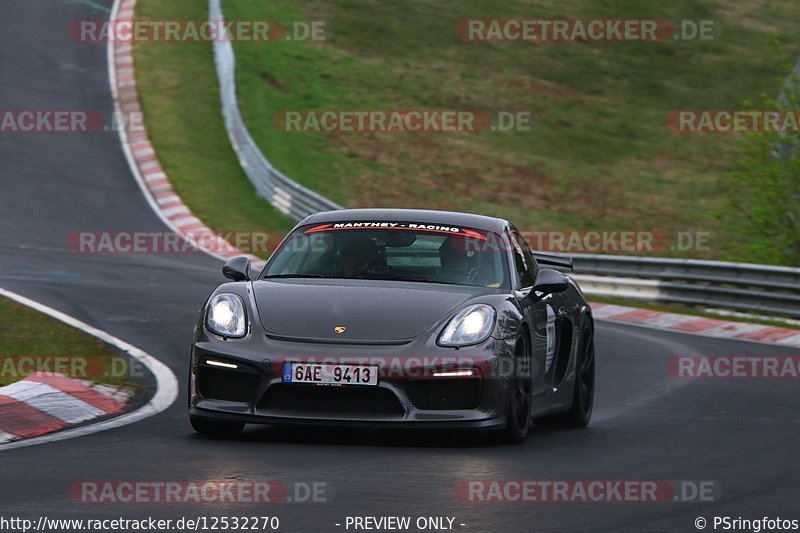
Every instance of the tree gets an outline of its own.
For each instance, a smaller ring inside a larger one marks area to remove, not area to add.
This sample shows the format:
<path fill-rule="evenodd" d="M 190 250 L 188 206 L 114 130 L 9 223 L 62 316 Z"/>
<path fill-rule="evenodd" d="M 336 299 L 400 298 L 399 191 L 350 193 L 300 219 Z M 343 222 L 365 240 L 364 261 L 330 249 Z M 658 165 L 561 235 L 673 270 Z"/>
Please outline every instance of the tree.
<path fill-rule="evenodd" d="M 779 131 L 762 130 L 743 134 L 743 150 L 736 160 L 737 170 L 731 174 L 731 182 L 728 194 L 728 208 L 723 219 L 728 227 L 728 233 L 735 237 L 727 243 L 731 257 L 751 262 L 800 266 L 800 126 Z M 787 80 L 785 88 L 778 100 L 767 101 L 763 109 L 779 109 L 796 117 L 795 123 L 800 123 L 800 83 L 796 76 Z"/>

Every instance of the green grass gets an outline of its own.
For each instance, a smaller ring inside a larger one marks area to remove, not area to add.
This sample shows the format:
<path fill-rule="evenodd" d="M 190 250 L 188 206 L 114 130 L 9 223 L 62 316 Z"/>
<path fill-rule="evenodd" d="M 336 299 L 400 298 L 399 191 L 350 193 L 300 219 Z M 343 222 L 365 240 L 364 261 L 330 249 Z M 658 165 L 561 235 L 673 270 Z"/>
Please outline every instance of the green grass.
<path fill-rule="evenodd" d="M 323 42 L 236 43 L 240 105 L 251 132 L 267 158 L 290 177 L 348 207 L 383 206 L 456 209 L 508 217 L 520 227 L 547 230 L 605 230 L 710 231 L 714 237 L 709 252 L 686 252 L 690 256 L 747 260 L 734 247 L 723 253 L 718 243 L 736 238 L 736 224 L 723 225 L 712 213 L 721 208 L 740 138 L 735 134 L 678 134 L 665 128 L 668 112 L 677 109 L 734 109 L 776 94 L 800 49 L 799 4 L 793 0 L 730 2 L 695 0 L 656 3 L 639 0 L 556 1 L 416 0 L 412 2 L 271 0 L 267 2 L 224 2 L 227 20 L 276 19 L 280 21 L 324 20 L 327 39 Z M 136 45 L 137 76 L 148 128 L 170 178 L 191 209 L 214 229 L 289 226 L 258 198 L 238 167 L 223 130 L 210 44 Z M 718 25 L 719 37 L 711 41 L 636 43 L 464 43 L 455 36 L 456 21 L 467 17 L 712 19 Z M 285 133 L 276 129 L 272 120 L 279 111 L 311 109 L 389 109 L 420 108 L 532 110 L 536 118 L 531 132 L 454 134 Z M 156 19 L 203 19 L 206 15 L 206 0 L 139 0 L 136 17 Z"/>
<path fill-rule="evenodd" d="M 92 371 L 113 368 L 110 363 L 112 357 L 119 357 L 105 344 L 95 338 L 31 309 L 4 298 L 0 298 L 0 386 L 21 380 L 26 376 L 34 361 L 44 364 L 47 359 L 50 365 L 54 365 L 55 358 L 73 358 L 79 365 L 71 367 L 78 371 L 66 374 L 79 379 L 88 379 L 96 382 L 119 386 L 136 387 L 129 377 L 117 375 L 97 375 Z M 20 358 L 36 358 L 28 362 L 20 364 Z M 81 364 L 86 364 L 87 372 L 81 372 Z M 62 359 L 59 364 L 71 366 Z M 55 370 L 55 366 L 49 366 L 47 370 Z"/>
<path fill-rule="evenodd" d="M 176 191 L 194 214 L 215 230 L 228 232 L 271 231 L 285 232 L 292 227 L 293 223 L 258 196 L 240 166 L 226 134 L 222 117 L 217 79 L 211 43 L 139 43 L 135 44 L 135 63 L 137 83 L 145 124 L 160 161 Z M 177 2 L 148 0 L 137 3 L 137 18 L 160 20 L 184 19 L 203 20 L 207 17 L 207 1 L 195 0 Z"/>

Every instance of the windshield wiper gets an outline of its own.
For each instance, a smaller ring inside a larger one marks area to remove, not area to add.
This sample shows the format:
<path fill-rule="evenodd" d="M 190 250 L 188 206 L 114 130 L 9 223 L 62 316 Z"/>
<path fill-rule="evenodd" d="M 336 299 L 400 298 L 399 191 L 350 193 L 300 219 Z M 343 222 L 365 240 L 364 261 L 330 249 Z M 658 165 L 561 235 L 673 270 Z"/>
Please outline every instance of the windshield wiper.
<path fill-rule="evenodd" d="M 455 282 L 433 280 L 424 278 L 407 278 L 396 278 L 386 279 L 389 281 L 403 281 L 410 282 L 431 283 L 443 284 L 454 285 L 463 285 Z"/>
<path fill-rule="evenodd" d="M 296 274 L 283 274 L 267 275 L 262 277 L 261 279 L 269 279 L 292 278 L 324 278 L 328 277 L 321 274 L 302 274 L 298 273 Z"/>

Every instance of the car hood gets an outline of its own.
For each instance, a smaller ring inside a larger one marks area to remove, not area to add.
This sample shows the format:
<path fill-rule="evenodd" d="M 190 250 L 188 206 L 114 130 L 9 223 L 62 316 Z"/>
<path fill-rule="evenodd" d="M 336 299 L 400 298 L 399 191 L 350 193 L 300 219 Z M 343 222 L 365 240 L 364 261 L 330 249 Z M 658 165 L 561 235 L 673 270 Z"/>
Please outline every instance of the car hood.
<path fill-rule="evenodd" d="M 415 338 L 432 328 L 481 290 L 480 288 L 417 283 L 350 280 L 284 280 L 258 281 L 253 283 L 255 299 L 262 325 L 268 335 L 288 340 L 315 342 L 358 343 L 388 343 L 405 341 Z M 336 333 L 337 326 L 347 328 L 341 333 Z"/>

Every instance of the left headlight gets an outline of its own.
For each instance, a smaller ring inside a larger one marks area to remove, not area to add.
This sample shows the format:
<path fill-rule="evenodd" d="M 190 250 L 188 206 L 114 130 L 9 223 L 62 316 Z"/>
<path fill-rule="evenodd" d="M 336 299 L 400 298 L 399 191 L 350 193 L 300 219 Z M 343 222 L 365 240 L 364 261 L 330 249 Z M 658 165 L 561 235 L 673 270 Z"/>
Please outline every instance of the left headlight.
<path fill-rule="evenodd" d="M 211 299 L 207 307 L 206 318 L 206 324 L 209 330 L 219 335 L 226 337 L 240 338 L 245 336 L 247 331 L 246 315 L 242 299 L 238 295 L 225 293 L 218 295 Z"/>
<path fill-rule="evenodd" d="M 494 308 L 485 304 L 475 304 L 465 308 L 455 315 L 444 329 L 438 339 L 438 344 L 444 346 L 461 346 L 477 344 L 486 340 L 490 335 L 494 327 L 496 314 Z"/>

